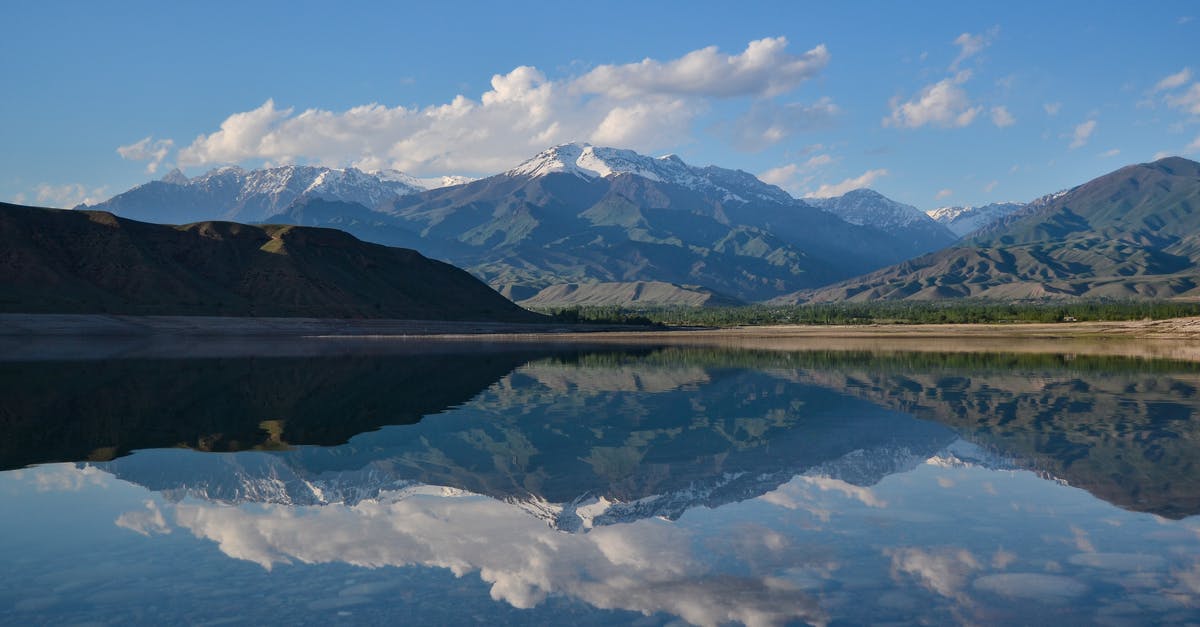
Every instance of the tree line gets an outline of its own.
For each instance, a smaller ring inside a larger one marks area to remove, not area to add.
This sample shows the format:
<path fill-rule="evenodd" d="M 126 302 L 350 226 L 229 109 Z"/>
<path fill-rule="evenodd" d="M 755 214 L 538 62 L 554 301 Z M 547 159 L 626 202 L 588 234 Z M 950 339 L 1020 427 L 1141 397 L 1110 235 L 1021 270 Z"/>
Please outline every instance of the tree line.
<path fill-rule="evenodd" d="M 975 323 L 1062 323 L 1093 321 L 1157 320 L 1200 315 L 1200 302 L 1129 300 L 1107 300 L 1004 302 L 973 300 L 949 301 L 887 301 L 864 303 L 832 303 L 789 305 L 752 305 L 733 307 L 672 307 L 632 308 L 616 306 L 597 306 L 539 309 L 561 322 L 673 326 L 719 327 L 791 324 L 828 325 Z"/>

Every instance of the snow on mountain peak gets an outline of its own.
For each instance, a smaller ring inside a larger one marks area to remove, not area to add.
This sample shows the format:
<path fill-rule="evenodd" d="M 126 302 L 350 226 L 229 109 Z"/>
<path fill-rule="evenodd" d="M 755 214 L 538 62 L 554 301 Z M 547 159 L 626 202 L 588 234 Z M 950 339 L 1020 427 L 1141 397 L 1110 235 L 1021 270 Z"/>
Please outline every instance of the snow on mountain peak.
<path fill-rule="evenodd" d="M 942 207 L 926 212 L 930 217 L 952 231 L 955 235 L 962 237 L 1024 208 L 1025 203 L 1009 202 L 1000 202 L 979 206 L 956 206 Z"/>
<path fill-rule="evenodd" d="M 806 198 L 805 202 L 834 214 L 845 221 L 860 226 L 864 225 L 882 228 L 904 227 L 930 220 L 929 216 L 912 206 L 891 199 L 871 189 L 863 188 L 850 191 L 840 196 L 828 198 Z"/>
<path fill-rule="evenodd" d="M 779 188 L 765 183 L 748 173 L 711 166 L 702 168 L 690 166 L 676 155 L 670 154 L 660 157 L 649 157 L 631 150 L 595 146 L 585 143 L 568 143 L 549 148 L 505 173 L 509 176 L 536 178 L 556 173 L 571 174 L 587 180 L 630 174 L 654 181 L 672 184 L 721 197 L 725 201 L 749 202 L 751 198 L 784 204 L 793 204 L 796 200 Z"/>
<path fill-rule="evenodd" d="M 630 150 L 595 146 L 585 143 L 568 143 L 549 148 L 507 172 L 511 176 L 524 176 L 534 178 L 554 173 L 572 174 L 588 180 L 626 173 L 656 181 L 680 184 L 692 184 L 698 178 L 693 169 L 673 154 L 658 158 L 649 157 Z"/>

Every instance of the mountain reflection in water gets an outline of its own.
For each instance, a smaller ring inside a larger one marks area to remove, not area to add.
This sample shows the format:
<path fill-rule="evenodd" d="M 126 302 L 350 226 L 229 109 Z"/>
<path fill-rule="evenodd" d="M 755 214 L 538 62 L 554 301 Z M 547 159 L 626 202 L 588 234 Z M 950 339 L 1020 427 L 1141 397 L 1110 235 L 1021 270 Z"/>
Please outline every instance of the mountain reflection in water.
<path fill-rule="evenodd" d="M 570 613 L 583 622 L 629 622 L 621 610 L 700 624 L 915 620 L 981 622 L 1170 620 L 1191 616 L 1200 601 L 1200 502 L 1200 426 L 1194 418 L 1200 367 L 1186 363 L 1049 355 L 816 352 L 792 353 L 684 348 L 593 351 L 516 347 L 475 356 L 458 351 L 300 358 L 0 362 L 0 415 L 7 437 L 0 450 L 3 467 L 72 459 L 77 463 L 5 472 L 6 499 L 18 505 L 48 491 L 67 501 L 90 491 L 131 493 L 102 533 L 155 544 L 165 556 L 191 543 L 215 542 L 223 555 L 263 567 L 228 580 L 232 590 L 296 579 L 318 566 L 444 568 L 486 581 L 491 599 L 529 610 L 504 620 L 542 622 Z M 349 595 L 356 621 L 396 618 L 386 594 Z M 63 600 L 9 618 L 78 619 L 99 607 Z M 38 553 L 17 540 L 21 516 L 0 517 L 6 551 Z M 41 559 L 22 562 L 54 582 L 61 559 L 47 546 Z M 22 591 L 19 582 L 0 587 L 0 603 Z"/>

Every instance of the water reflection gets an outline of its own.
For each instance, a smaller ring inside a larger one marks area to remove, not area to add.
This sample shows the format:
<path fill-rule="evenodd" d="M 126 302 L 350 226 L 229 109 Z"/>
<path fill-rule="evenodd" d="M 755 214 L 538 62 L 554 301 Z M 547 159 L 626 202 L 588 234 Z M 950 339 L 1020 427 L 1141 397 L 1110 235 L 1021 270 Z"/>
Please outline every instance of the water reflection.
<path fill-rule="evenodd" d="M 466 590 L 476 580 L 488 588 L 474 611 L 496 612 L 485 598 L 528 610 L 507 621 L 629 622 L 632 611 L 658 623 L 679 619 L 702 625 L 905 621 L 970 622 L 1170 622 L 1194 617 L 1200 600 L 1200 524 L 1194 517 L 1200 492 L 1194 413 L 1200 369 L 1188 364 L 1091 357 L 813 352 L 791 354 L 679 348 L 630 351 L 497 351 L 483 360 L 459 354 L 283 359 L 48 363 L 72 395 L 50 395 L 29 363 L 0 372 L 19 401 L 2 405 L 13 436 L 41 445 L 22 454 L 82 461 L 0 474 L 0 489 L 17 508 L 51 498 L 67 507 L 101 495 L 117 509 L 97 519 L 132 546 L 156 546 L 165 555 L 215 544 L 221 555 L 259 570 L 227 578 L 227 595 L 286 580 L 314 595 L 301 607 L 272 609 L 274 617 L 395 618 L 394 578 L 412 569 L 444 569 L 463 579 L 408 582 L 415 590 Z M 51 547 L 9 539 L 0 547 L 27 558 L 21 568 L 51 579 L 64 565 Z M 380 571 L 379 581 L 334 589 L 313 585 L 329 568 Z M 138 573 L 168 557 L 124 563 L 130 577 L 162 594 L 173 582 Z M 0 530 L 10 539 L 33 533 L 28 516 L 0 515 Z M 63 619 L 61 601 L 19 616 Z M 0 605 L 25 593 L 12 579 L 0 589 Z M 147 444 L 187 446 L 119 454 Z M 85 461 L 103 447 L 108 459 Z"/>

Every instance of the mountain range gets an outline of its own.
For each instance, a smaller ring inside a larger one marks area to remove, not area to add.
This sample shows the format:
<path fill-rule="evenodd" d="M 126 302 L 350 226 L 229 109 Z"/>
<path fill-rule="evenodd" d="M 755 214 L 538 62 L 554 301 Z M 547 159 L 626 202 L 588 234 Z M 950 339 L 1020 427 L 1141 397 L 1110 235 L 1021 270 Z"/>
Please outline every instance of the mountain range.
<path fill-rule="evenodd" d="M 460 178 L 418 179 L 399 173 L 291 166 L 249 171 L 230 166 L 190 179 L 176 172 L 92 207 L 135 218 L 177 222 L 215 218 L 339 228 L 367 241 L 410 248 L 462 267 L 512 300 L 534 306 L 679 304 L 713 306 L 768 300 L 777 303 L 914 298 L 1175 297 L 1194 288 L 1187 245 L 1155 234 L 1158 230 L 1185 233 L 1196 189 L 1195 163 L 1178 157 L 1132 166 L 1094 181 L 1026 203 L 1009 202 L 921 211 L 865 188 L 832 198 L 801 200 L 742 171 L 689 165 L 676 156 L 650 157 L 631 151 L 580 144 L 555 145 L 506 172 L 474 181 Z M 1173 187 L 1170 194 L 1154 186 L 1162 181 Z M 1136 217 L 1121 213 L 1136 206 Z M 1125 228 L 1134 219 L 1144 226 Z"/>
<path fill-rule="evenodd" d="M 225 168 L 188 180 L 175 175 L 137 187 L 93 208 L 144 219 L 175 221 L 221 218 L 341 228 L 367 241 L 410 247 L 465 268 L 495 288 L 520 299 L 554 285 L 651 281 L 679 285 L 700 285 L 725 299 L 760 300 L 803 288 L 824 285 L 946 246 L 956 238 L 914 209 L 891 202 L 875 211 L 887 219 L 877 225 L 861 202 L 817 208 L 745 172 L 714 167 L 694 167 L 673 156 L 651 158 L 632 151 L 570 143 L 548 149 L 507 172 L 475 181 L 423 190 L 409 178 L 393 173 L 390 180 L 356 171 L 293 167 L 254 171 Z"/>
<path fill-rule="evenodd" d="M 959 244 L 857 278 L 782 298 L 776 302 L 814 302 L 977 297 L 996 299 L 1084 298 L 1170 298 L 1200 296 L 1200 163 L 1171 156 L 1151 163 L 1128 166 L 1061 193 L 1051 195 L 1022 207 L 975 231 Z"/>

